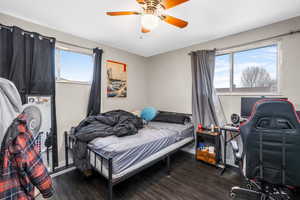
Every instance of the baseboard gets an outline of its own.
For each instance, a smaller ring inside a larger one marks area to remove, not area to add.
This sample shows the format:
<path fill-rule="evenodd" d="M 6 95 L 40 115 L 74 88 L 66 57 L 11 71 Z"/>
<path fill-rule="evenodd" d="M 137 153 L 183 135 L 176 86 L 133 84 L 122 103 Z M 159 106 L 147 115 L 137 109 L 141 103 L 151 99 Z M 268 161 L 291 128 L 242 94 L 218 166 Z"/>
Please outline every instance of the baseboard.
<path fill-rule="evenodd" d="M 195 144 L 194 143 L 192 144 L 187 146 L 181 149 L 183 151 L 194 155 L 195 153 Z"/>
<path fill-rule="evenodd" d="M 68 166 L 64 167 L 56 168 L 54 172 L 51 173 L 51 177 L 54 178 L 58 176 L 62 175 L 71 171 L 75 170 L 77 168 L 73 165 Z"/>

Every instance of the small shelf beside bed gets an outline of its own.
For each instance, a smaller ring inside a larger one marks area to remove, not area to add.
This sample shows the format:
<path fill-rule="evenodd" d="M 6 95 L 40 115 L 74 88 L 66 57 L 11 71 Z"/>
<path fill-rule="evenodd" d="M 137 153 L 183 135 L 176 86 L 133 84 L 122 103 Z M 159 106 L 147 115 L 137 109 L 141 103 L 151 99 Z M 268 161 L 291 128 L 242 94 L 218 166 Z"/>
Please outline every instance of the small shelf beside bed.
<path fill-rule="evenodd" d="M 217 167 L 219 163 L 221 155 L 221 151 L 220 138 L 221 134 L 218 132 L 213 132 L 209 130 L 203 130 L 203 129 L 197 131 L 196 144 L 196 152 L 195 152 L 197 160 L 210 164 Z"/>

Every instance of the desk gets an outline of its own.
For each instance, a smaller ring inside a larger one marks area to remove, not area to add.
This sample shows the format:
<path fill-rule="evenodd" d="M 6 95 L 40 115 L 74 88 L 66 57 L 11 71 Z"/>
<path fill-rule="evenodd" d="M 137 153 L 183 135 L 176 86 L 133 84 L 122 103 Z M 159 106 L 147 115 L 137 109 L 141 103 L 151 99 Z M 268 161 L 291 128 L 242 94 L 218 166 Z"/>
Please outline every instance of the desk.
<path fill-rule="evenodd" d="M 221 134 L 224 135 L 223 151 L 224 151 L 223 163 L 224 167 L 221 172 L 220 175 L 224 175 L 222 174 L 226 171 L 227 163 L 226 159 L 227 157 L 227 145 L 230 141 L 234 139 L 240 135 L 240 132 L 239 127 L 235 127 L 231 125 L 226 125 L 220 128 L 220 130 Z M 234 135 L 229 139 L 227 139 L 227 134 L 229 133 L 233 133 Z"/>

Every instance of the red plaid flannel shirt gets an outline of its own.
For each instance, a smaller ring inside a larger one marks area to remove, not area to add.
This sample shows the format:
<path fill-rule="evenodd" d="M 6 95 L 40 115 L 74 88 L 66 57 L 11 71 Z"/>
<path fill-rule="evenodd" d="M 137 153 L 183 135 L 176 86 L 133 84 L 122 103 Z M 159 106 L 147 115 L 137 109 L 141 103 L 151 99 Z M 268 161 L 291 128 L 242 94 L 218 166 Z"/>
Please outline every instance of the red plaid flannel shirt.
<path fill-rule="evenodd" d="M 51 178 L 48 174 L 47 170 L 44 165 L 34 143 L 32 134 L 28 130 L 26 124 L 26 119 L 24 115 L 20 115 L 11 125 L 6 133 L 1 147 L 0 162 L 0 200 L 34 200 L 34 187 L 37 187 L 41 192 L 44 198 L 48 198 L 52 196 L 53 191 Z"/>

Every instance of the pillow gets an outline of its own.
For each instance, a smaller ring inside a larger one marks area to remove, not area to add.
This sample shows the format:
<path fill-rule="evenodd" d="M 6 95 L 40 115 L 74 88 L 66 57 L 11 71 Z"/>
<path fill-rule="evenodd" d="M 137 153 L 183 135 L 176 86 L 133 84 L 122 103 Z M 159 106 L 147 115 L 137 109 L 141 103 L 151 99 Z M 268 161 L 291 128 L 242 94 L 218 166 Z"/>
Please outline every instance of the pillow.
<path fill-rule="evenodd" d="M 151 107 L 147 107 L 143 109 L 141 113 L 141 118 L 147 121 L 150 121 L 155 118 L 158 112 L 155 108 Z"/>
<path fill-rule="evenodd" d="M 169 112 L 160 111 L 157 115 L 152 121 L 161 122 L 174 123 L 181 124 L 185 124 L 191 122 L 191 117 L 189 115 L 185 114 Z"/>
<path fill-rule="evenodd" d="M 141 117 L 141 111 L 139 110 L 133 110 L 135 111 L 131 111 L 131 113 L 139 117 Z"/>

